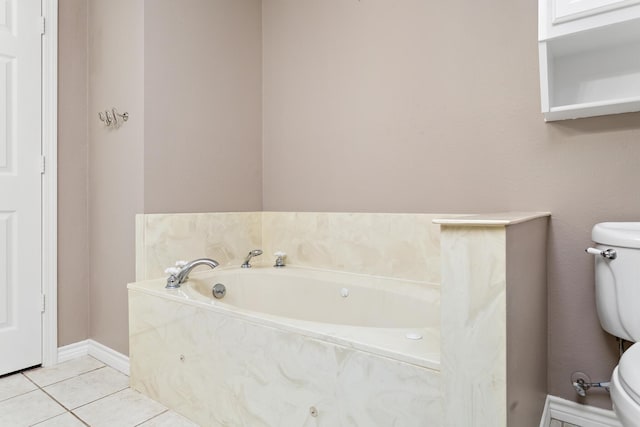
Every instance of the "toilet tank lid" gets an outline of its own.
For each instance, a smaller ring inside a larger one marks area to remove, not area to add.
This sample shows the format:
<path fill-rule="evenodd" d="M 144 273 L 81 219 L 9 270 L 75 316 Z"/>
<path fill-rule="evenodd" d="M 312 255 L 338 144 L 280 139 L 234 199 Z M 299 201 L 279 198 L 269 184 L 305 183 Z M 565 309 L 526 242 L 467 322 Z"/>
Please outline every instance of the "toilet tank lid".
<path fill-rule="evenodd" d="M 640 396 L 640 344 L 636 343 L 629 348 L 622 356 L 619 363 L 618 371 L 623 387 L 637 396 Z"/>
<path fill-rule="evenodd" d="M 592 232 L 592 240 L 597 243 L 605 245 L 633 248 L 640 248 L 640 222 L 605 222 L 594 225 Z"/>

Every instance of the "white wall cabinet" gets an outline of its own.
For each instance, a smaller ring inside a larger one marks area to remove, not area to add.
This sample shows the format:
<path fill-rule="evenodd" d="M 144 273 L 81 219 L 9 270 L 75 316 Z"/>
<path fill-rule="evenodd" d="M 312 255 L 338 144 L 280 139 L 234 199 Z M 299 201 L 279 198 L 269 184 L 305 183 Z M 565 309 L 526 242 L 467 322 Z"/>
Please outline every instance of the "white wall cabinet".
<path fill-rule="evenodd" d="M 546 121 L 596 116 L 636 111 L 640 111 L 640 0 L 539 0 L 539 52 L 542 110 Z"/>

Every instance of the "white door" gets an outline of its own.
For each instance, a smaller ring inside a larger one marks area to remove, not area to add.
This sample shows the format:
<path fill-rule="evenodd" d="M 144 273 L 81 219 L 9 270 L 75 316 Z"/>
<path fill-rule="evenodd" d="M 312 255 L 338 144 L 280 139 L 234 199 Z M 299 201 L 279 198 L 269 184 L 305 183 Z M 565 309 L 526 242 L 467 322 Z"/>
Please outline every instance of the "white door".
<path fill-rule="evenodd" d="M 42 359 L 41 266 L 41 26 L 41 0 L 0 0 L 0 374 L 40 364 Z"/>

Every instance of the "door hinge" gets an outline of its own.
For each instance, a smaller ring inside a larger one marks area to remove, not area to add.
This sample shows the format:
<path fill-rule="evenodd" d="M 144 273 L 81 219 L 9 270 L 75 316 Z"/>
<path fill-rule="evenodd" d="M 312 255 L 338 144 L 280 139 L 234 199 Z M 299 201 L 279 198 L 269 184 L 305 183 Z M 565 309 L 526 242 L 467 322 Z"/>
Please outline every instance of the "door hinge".
<path fill-rule="evenodd" d="M 40 19 L 40 29 L 41 35 L 44 35 L 46 30 L 46 20 L 44 16 L 41 16 Z"/>
<path fill-rule="evenodd" d="M 45 156 L 41 156 L 40 163 L 40 173 L 43 174 L 45 173 L 46 169 L 46 158 Z"/>
<path fill-rule="evenodd" d="M 46 310 L 46 296 L 45 294 L 41 294 L 41 313 L 44 313 Z"/>

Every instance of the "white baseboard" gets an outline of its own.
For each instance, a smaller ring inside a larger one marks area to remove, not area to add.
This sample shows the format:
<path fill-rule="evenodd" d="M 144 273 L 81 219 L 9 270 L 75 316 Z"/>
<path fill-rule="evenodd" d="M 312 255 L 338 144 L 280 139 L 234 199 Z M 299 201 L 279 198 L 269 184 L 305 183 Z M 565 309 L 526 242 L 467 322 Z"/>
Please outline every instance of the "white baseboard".
<path fill-rule="evenodd" d="M 129 358 L 126 356 L 92 339 L 82 341 L 58 348 L 58 364 L 82 356 L 88 355 L 129 376 Z"/>
<path fill-rule="evenodd" d="M 583 427 L 622 427 L 613 411 L 607 410 L 570 401 L 554 396 L 548 395 L 546 401 L 540 425 L 540 427 L 549 427 L 551 419 L 554 419 Z"/>
<path fill-rule="evenodd" d="M 83 356 L 88 355 L 88 340 L 78 342 L 74 343 L 58 348 L 57 363 L 60 363 Z"/>
<path fill-rule="evenodd" d="M 122 354 L 108 347 L 93 340 L 89 339 L 88 354 L 98 360 L 127 375 L 130 373 L 129 366 L 129 357 Z"/>

